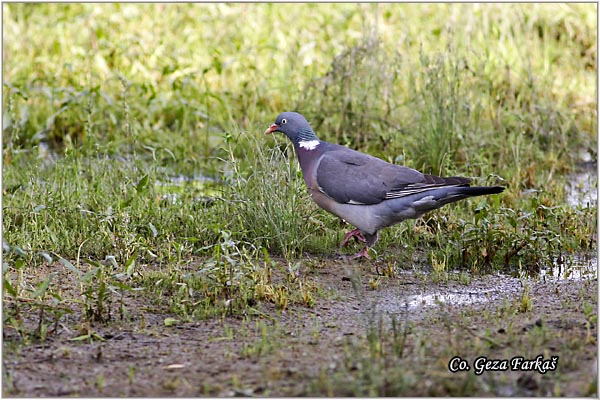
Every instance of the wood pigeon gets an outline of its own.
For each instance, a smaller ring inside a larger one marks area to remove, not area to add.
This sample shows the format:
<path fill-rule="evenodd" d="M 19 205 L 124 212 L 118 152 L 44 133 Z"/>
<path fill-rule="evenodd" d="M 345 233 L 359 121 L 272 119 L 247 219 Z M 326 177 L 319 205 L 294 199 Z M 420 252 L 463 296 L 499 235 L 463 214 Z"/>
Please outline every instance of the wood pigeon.
<path fill-rule="evenodd" d="M 347 233 L 340 246 L 346 246 L 352 237 L 365 244 L 362 250 L 354 255 L 354 258 L 363 257 L 370 258 L 367 249 L 375 244 L 379 230 L 407 219 L 415 219 L 430 211 L 451 203 L 468 197 L 501 193 L 505 188 L 500 186 L 486 187 L 470 187 L 470 178 L 460 177 L 441 177 L 425 174 L 413 169 L 388 163 L 380 159 L 351 149 L 344 146 L 319 140 L 304 116 L 295 112 L 282 112 L 277 119 L 264 133 L 280 132 L 286 135 L 292 142 L 298 158 L 309 193 L 317 205 L 358 228 Z"/>

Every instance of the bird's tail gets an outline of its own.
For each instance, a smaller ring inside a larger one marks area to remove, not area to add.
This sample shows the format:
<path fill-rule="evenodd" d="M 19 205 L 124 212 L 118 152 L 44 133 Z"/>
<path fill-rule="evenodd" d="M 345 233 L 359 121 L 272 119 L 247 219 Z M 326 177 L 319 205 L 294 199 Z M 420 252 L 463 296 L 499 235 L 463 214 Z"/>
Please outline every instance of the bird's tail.
<path fill-rule="evenodd" d="M 485 187 L 469 186 L 459 187 L 458 190 L 459 193 L 470 197 L 475 196 L 487 195 L 500 193 L 504 191 L 506 187 L 498 186 Z"/>
<path fill-rule="evenodd" d="M 504 191 L 506 187 L 498 186 L 485 187 L 469 186 L 457 186 L 439 189 L 429 192 L 433 195 L 432 203 L 425 202 L 422 206 L 418 203 L 413 204 L 418 205 L 417 209 L 423 208 L 421 207 L 432 209 L 439 208 L 447 204 L 471 197 L 486 195 L 497 194 Z"/>
<path fill-rule="evenodd" d="M 404 219 L 409 218 L 417 218 L 425 213 L 443 206 L 447 204 L 471 197 L 478 196 L 496 194 L 500 193 L 506 189 L 502 186 L 480 187 L 476 187 L 466 186 L 453 186 L 437 188 L 392 200 L 389 204 L 392 210 Z M 412 214 L 407 217 L 407 210 L 412 210 Z"/>

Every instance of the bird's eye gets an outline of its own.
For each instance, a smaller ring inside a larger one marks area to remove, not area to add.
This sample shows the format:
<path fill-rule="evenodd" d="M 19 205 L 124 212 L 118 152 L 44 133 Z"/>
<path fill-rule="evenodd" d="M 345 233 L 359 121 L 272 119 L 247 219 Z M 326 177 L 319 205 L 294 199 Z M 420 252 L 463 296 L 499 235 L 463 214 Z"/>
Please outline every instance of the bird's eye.
<path fill-rule="evenodd" d="M 281 122 L 282 124 L 286 124 L 287 123 L 287 119 L 283 118 Z"/>

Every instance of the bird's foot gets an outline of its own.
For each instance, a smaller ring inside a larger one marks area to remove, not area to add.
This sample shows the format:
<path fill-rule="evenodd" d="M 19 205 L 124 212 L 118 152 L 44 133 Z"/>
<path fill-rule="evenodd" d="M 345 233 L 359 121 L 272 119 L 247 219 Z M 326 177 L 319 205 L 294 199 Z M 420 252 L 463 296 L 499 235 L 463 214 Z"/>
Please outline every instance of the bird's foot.
<path fill-rule="evenodd" d="M 361 232 L 358 228 L 346 233 L 346 234 L 342 242 L 341 243 L 341 247 L 346 247 L 348 244 L 349 240 L 353 237 L 358 241 L 364 243 L 367 241 Z"/>
<path fill-rule="evenodd" d="M 362 250 L 355 254 L 353 257 L 355 259 L 363 257 L 367 259 L 371 259 L 370 255 L 368 253 L 368 248 L 366 245 Z"/>

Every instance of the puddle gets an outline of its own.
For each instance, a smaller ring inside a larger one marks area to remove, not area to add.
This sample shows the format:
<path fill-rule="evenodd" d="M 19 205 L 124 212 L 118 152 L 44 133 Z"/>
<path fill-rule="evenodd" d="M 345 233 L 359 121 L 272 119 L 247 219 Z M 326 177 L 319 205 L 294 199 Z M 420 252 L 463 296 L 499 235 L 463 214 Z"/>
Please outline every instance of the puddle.
<path fill-rule="evenodd" d="M 202 206 L 208 206 L 212 204 L 215 197 L 219 195 L 220 191 L 218 187 L 219 183 L 217 179 L 199 174 L 192 177 L 181 175 L 171 177 L 166 181 L 156 181 L 155 185 L 158 192 L 161 193 L 161 199 L 172 204 L 177 204 L 181 203 L 183 194 L 188 193 L 191 189 L 199 195 L 195 197 L 195 201 Z"/>
<path fill-rule="evenodd" d="M 523 289 L 522 280 L 501 274 L 497 274 L 478 278 L 467 285 L 451 282 L 428 288 L 423 288 L 421 292 L 401 293 L 407 288 L 388 288 L 376 294 L 372 300 L 371 307 L 375 307 L 377 311 L 389 314 L 402 314 L 407 312 L 416 316 L 420 310 L 442 306 L 465 306 L 500 301 L 505 298 L 511 298 L 519 294 Z"/>
<path fill-rule="evenodd" d="M 457 305 L 467 305 L 477 303 L 488 302 L 492 294 L 492 291 L 485 292 L 455 292 L 443 293 L 439 292 L 428 294 L 410 296 L 403 300 L 409 310 L 415 308 L 437 306 L 442 304 Z"/>
<path fill-rule="evenodd" d="M 597 258 L 595 255 L 591 256 L 574 255 L 569 263 L 559 262 L 559 260 L 555 260 L 553 267 L 544 269 L 540 271 L 539 276 L 540 279 L 562 280 L 570 280 L 572 281 L 588 279 L 597 279 Z"/>
<path fill-rule="evenodd" d="M 405 314 L 419 316 L 418 311 L 443 306 L 458 306 L 479 305 L 491 302 L 496 302 L 511 298 L 516 298 L 522 292 L 524 279 L 530 281 L 525 277 L 513 277 L 502 274 L 495 274 L 475 279 L 467 286 L 450 282 L 435 287 L 423 288 L 421 292 L 406 293 L 406 287 L 387 288 L 375 294 L 370 303 L 370 307 L 387 314 Z M 571 256 L 559 263 L 557 259 L 553 267 L 542 270 L 533 281 L 544 282 L 548 281 L 557 282 L 563 281 L 572 282 L 584 280 L 592 280 L 597 278 L 597 258 L 595 254 Z"/>
<path fill-rule="evenodd" d="M 503 298 L 513 297 L 522 291 L 522 279 L 498 274 L 497 275 L 475 280 L 467 287 L 456 286 L 402 297 L 398 295 L 397 288 L 394 292 L 383 293 L 377 302 L 377 310 L 391 313 L 397 313 L 427 308 L 438 307 L 443 305 L 456 306 L 461 306 L 486 303 L 492 301 L 497 301 Z M 566 281 L 592 280 L 597 278 L 597 257 L 593 255 L 575 255 L 570 258 L 568 263 L 556 263 L 553 267 L 541 271 L 538 277 L 543 280 Z"/>
<path fill-rule="evenodd" d="M 586 207 L 597 205 L 598 198 L 597 194 L 598 184 L 597 177 L 595 169 L 589 168 L 588 170 L 573 174 L 567 176 L 566 193 L 567 191 L 567 200 L 568 204 L 574 207 L 581 206 Z"/>
<path fill-rule="evenodd" d="M 486 303 L 493 300 L 508 296 L 512 290 L 505 292 L 493 289 L 483 290 L 479 290 L 475 288 L 466 288 L 463 290 L 440 290 L 432 292 L 406 296 L 402 298 L 390 298 L 391 294 L 382 294 L 381 298 L 377 299 L 373 304 L 377 311 L 389 314 L 402 314 L 407 312 L 414 313 L 415 311 L 447 305 L 450 306 L 462 306 Z M 513 285 L 513 291 L 516 286 Z"/>
<path fill-rule="evenodd" d="M 380 303 L 379 308 L 391 312 L 405 310 L 409 311 L 421 308 L 427 308 L 448 305 L 458 306 L 484 303 L 497 300 L 503 297 L 509 297 L 521 291 L 521 284 L 519 279 L 497 274 L 495 282 L 479 282 L 479 287 L 468 287 L 463 290 L 449 289 L 408 296 L 393 304 L 387 304 L 382 308 Z M 597 257 L 593 255 L 575 255 L 570 258 L 568 263 L 559 263 L 555 261 L 555 266 L 540 271 L 539 278 L 543 280 L 562 281 L 573 281 L 597 279 Z"/>
<path fill-rule="evenodd" d="M 169 178 L 169 182 L 160 182 L 159 184 L 167 185 L 171 184 L 176 185 L 181 185 L 186 183 L 194 185 L 198 183 L 202 184 L 208 182 L 212 182 L 214 183 L 219 181 L 212 177 L 206 176 L 201 174 L 197 174 L 192 177 L 187 176 L 183 175 L 179 175 Z"/>

